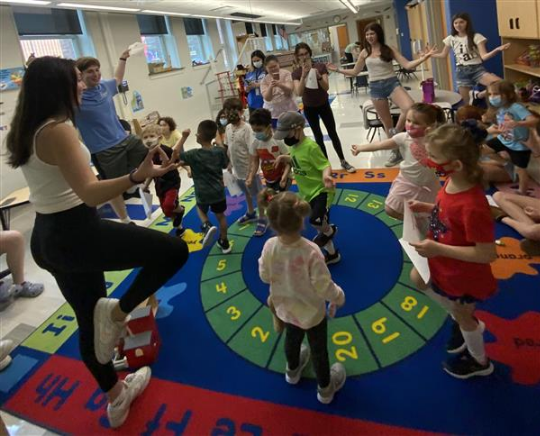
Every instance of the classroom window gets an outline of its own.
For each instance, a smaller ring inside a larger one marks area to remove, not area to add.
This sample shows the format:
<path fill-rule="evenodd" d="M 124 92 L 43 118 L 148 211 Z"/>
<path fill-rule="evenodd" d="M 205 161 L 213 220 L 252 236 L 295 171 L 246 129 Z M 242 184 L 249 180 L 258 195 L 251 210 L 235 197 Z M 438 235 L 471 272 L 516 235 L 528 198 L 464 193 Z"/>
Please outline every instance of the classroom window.
<path fill-rule="evenodd" d="M 193 66 L 208 64 L 213 52 L 206 26 L 206 20 L 195 18 L 184 18 L 184 22 L 191 61 Z"/>
<path fill-rule="evenodd" d="M 267 53 L 273 51 L 273 46 L 271 38 L 271 35 L 269 35 L 267 25 L 261 22 L 260 27 L 261 33 L 261 37 L 264 37 L 266 49 Z"/>
<path fill-rule="evenodd" d="M 180 63 L 177 55 L 177 51 L 173 36 L 170 34 L 168 21 L 167 17 L 152 15 L 137 15 L 137 18 L 141 36 L 141 41 L 144 45 L 144 51 L 150 74 L 154 74 L 167 71 L 180 67 Z"/>

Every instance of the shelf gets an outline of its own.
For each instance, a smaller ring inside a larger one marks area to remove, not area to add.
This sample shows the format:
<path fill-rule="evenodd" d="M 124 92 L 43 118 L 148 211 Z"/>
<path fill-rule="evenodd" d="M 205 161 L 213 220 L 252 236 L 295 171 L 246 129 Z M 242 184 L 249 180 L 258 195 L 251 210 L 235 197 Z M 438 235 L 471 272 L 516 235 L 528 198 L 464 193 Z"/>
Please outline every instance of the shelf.
<path fill-rule="evenodd" d="M 507 69 L 508 69 L 519 72 L 537 77 L 540 77 L 540 68 L 535 68 L 517 64 L 510 64 L 503 66 Z"/>

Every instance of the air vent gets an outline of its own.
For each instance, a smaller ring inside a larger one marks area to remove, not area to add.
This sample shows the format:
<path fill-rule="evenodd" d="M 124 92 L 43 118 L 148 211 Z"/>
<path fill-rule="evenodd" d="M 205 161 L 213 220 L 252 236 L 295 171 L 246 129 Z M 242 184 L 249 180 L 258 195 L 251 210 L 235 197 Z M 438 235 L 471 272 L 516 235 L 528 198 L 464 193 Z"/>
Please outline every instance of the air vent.
<path fill-rule="evenodd" d="M 233 12 L 235 13 L 231 13 L 230 16 L 241 18 L 256 19 L 263 17 L 261 15 L 257 15 L 244 13 L 238 12 Z"/>

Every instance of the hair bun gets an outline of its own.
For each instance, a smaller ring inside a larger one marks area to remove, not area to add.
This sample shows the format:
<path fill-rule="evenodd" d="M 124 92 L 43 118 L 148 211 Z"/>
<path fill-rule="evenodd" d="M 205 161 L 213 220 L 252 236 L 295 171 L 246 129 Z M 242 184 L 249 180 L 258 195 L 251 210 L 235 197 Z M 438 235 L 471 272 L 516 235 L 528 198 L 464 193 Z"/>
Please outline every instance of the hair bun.
<path fill-rule="evenodd" d="M 488 134 L 485 128 L 483 128 L 479 122 L 475 119 L 467 119 L 460 123 L 461 127 L 468 131 L 472 136 L 474 141 L 478 144 L 482 143 L 486 138 Z"/>

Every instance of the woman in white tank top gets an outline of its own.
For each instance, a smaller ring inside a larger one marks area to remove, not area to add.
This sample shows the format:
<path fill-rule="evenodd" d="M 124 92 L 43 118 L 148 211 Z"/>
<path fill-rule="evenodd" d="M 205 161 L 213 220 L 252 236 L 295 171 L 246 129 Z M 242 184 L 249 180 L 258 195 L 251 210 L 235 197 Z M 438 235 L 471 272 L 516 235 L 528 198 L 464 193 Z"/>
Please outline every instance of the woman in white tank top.
<path fill-rule="evenodd" d="M 364 47 L 353 69 L 343 70 L 332 64 L 326 65 L 329 70 L 338 72 L 350 77 L 356 77 L 367 65 L 371 99 L 377 113 L 383 124 L 388 137 L 392 137 L 396 133 L 404 129 L 407 112 L 414 102 L 398 80 L 393 68 L 393 60 L 397 61 L 405 69 L 412 70 L 430 58 L 436 49 L 431 49 L 414 61 L 409 61 L 395 48 L 386 45 L 384 32 L 381 26 L 375 22 L 365 26 L 365 40 Z M 401 114 L 398 122 L 394 130 L 390 109 L 389 99 L 401 109 Z M 393 153 L 386 166 L 394 166 L 402 160 L 398 151 Z"/>
<path fill-rule="evenodd" d="M 8 157 L 10 166 L 22 169 L 30 190 L 30 198 L 36 210 L 36 219 L 31 241 L 32 254 L 37 264 L 54 276 L 63 295 L 74 311 L 77 318 L 81 358 L 109 400 L 107 412 L 111 427 L 118 427 L 127 419 L 131 402 L 146 388 L 150 380 L 150 368 L 144 367 L 120 381 L 111 362 L 113 351 L 124 331 L 127 314 L 166 283 L 183 265 L 188 257 L 188 248 L 183 240 L 149 229 L 100 219 L 95 207 L 120 195 L 130 187 L 177 168 L 158 147 L 151 151 L 139 167 L 127 176 L 98 182 L 90 167 L 90 157 L 86 148 L 80 142 L 72 123 L 85 86 L 73 61 L 51 57 L 43 57 L 33 60 L 25 74 L 15 113 L 7 139 Z M 141 267 L 132 284 L 120 299 L 107 298 L 104 271 L 131 269 Z M 155 153 L 161 153 L 162 166 L 153 165 L 152 160 Z"/>

